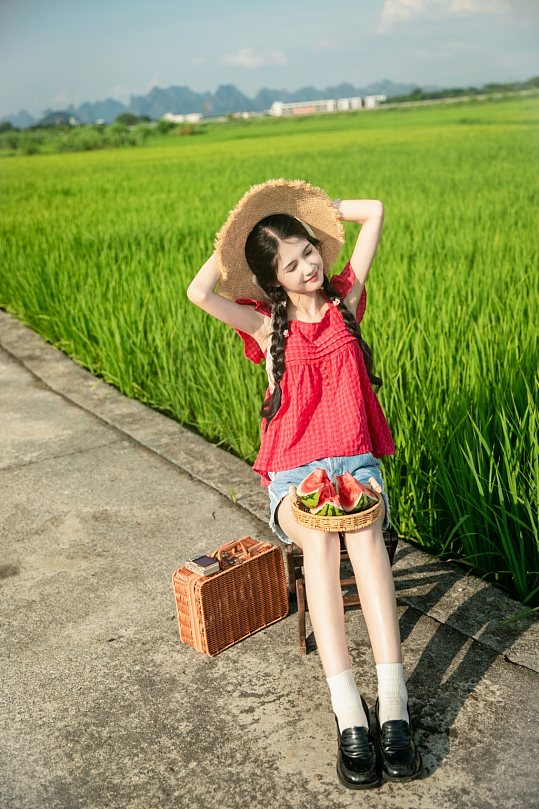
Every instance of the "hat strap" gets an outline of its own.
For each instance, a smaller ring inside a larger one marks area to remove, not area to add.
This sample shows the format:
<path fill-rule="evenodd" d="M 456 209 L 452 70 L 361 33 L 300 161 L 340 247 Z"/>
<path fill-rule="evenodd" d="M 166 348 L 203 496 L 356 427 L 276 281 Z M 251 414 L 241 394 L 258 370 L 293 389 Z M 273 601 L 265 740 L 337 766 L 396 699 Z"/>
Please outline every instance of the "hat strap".
<path fill-rule="evenodd" d="M 293 217 L 302 224 L 312 238 L 316 238 L 315 234 L 309 225 L 298 217 L 297 216 Z"/>
<path fill-rule="evenodd" d="M 270 392 L 272 394 L 276 386 L 276 385 L 273 373 L 273 361 L 271 353 L 271 347 L 275 324 L 275 307 L 272 305 L 271 309 L 270 332 L 267 345 L 266 356 L 266 370 Z"/>
<path fill-rule="evenodd" d="M 253 272 L 251 276 L 252 282 L 258 289 L 263 291 L 261 286 L 260 285 L 256 276 Z"/>

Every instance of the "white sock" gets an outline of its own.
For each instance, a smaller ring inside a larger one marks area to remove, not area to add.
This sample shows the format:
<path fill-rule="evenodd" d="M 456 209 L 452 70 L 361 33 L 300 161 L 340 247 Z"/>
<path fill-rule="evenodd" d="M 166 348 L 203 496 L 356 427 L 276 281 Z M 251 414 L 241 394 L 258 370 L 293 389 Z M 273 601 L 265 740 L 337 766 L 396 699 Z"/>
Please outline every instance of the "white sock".
<path fill-rule="evenodd" d="M 408 696 L 406 686 L 404 681 L 403 664 L 401 663 L 376 664 L 378 682 L 379 716 L 380 725 L 389 720 L 400 719 L 410 722 L 407 708 L 407 702 Z"/>
<path fill-rule="evenodd" d="M 368 727 L 368 720 L 363 708 L 360 695 L 355 682 L 351 669 L 347 669 L 339 674 L 326 679 L 330 690 L 332 706 L 338 722 L 339 730 L 341 733 L 346 728 L 361 726 Z"/>

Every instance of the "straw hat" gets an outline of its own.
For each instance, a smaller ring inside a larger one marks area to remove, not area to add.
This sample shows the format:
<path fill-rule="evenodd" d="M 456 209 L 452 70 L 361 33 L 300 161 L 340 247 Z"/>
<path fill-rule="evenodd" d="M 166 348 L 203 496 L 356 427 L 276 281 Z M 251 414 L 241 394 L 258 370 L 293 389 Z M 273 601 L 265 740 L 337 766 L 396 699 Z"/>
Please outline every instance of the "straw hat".
<path fill-rule="evenodd" d="M 302 180 L 288 180 L 280 178 L 268 180 L 264 183 L 252 186 L 239 201 L 235 208 L 230 211 L 227 219 L 216 235 L 214 245 L 221 277 L 218 293 L 228 299 L 250 298 L 270 303 L 269 298 L 253 281 L 253 274 L 245 258 L 245 246 L 248 235 L 257 223 L 270 214 L 281 213 L 288 214 L 300 220 L 309 233 L 320 240 L 320 252 L 323 260 L 324 270 L 327 274 L 338 255 L 345 238 L 344 229 L 336 208 L 323 190 Z"/>

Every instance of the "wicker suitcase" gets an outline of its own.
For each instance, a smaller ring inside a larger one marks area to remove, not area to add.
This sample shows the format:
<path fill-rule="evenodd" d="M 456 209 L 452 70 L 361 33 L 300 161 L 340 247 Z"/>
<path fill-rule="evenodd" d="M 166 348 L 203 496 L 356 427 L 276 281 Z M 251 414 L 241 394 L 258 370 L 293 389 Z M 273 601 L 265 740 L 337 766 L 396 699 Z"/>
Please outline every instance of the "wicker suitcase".
<path fill-rule="evenodd" d="M 180 640 L 211 656 L 215 655 L 257 631 L 285 617 L 288 612 L 288 593 L 282 551 L 270 542 L 258 542 L 247 536 L 223 545 L 208 555 L 219 559 L 221 570 L 208 576 L 197 575 L 185 567 L 176 570 L 172 577 L 179 629 Z"/>

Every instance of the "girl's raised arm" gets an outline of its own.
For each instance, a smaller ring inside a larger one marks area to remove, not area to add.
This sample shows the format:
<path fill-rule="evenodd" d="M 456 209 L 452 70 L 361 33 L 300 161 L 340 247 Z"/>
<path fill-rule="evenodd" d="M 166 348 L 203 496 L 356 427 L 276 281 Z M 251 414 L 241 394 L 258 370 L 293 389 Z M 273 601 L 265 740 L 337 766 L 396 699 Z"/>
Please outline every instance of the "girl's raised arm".
<path fill-rule="evenodd" d="M 350 259 L 351 266 L 359 283 L 358 298 L 366 282 L 372 263 L 374 259 L 383 228 L 384 216 L 384 207 L 382 202 L 378 200 L 341 200 L 338 205 L 339 217 L 345 221 L 357 222 L 362 226 Z"/>
<path fill-rule="evenodd" d="M 248 305 L 238 304 L 219 294 L 214 291 L 220 279 L 220 275 L 215 250 L 198 272 L 187 289 L 187 296 L 190 301 L 214 317 L 252 336 L 262 345 L 267 337 L 269 318 L 258 312 L 252 307 Z"/>

